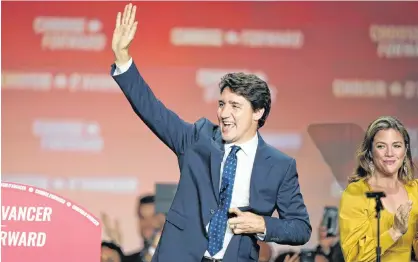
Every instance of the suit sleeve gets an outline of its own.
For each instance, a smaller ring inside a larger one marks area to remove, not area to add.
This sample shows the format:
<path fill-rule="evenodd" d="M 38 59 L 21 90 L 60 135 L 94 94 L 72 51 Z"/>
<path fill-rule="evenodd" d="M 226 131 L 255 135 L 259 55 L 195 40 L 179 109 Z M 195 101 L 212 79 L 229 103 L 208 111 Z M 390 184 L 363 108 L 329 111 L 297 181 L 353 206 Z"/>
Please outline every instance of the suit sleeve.
<path fill-rule="evenodd" d="M 346 262 L 371 262 L 376 260 L 376 237 L 373 233 L 372 222 L 375 218 L 374 212 L 369 214 L 368 209 L 368 204 L 367 199 L 363 193 L 353 189 L 347 188 L 343 193 L 341 198 L 339 216 L 341 246 L 343 251 L 344 257 Z M 381 248 L 381 253 L 383 254 L 392 247 L 395 242 L 390 235 L 389 230 L 388 230 L 380 234 Z"/>
<path fill-rule="evenodd" d="M 279 218 L 271 217 L 268 216 L 264 217 L 266 226 L 266 235 L 264 241 L 277 243 L 283 245 L 302 245 L 308 242 L 310 238 L 312 229 L 310 224 L 309 217 L 300 189 L 298 179 L 298 175 L 296 167 L 296 163 L 293 158 L 287 169 L 285 177 L 278 191 L 276 203 L 279 216 Z"/>
<path fill-rule="evenodd" d="M 161 141 L 165 144 L 174 152 L 178 155 L 184 152 L 185 148 L 195 140 L 195 126 L 182 120 L 177 114 L 165 107 L 163 103 L 157 99 L 149 86 L 145 81 L 139 72 L 134 62 L 131 60 L 128 64 L 124 66 L 129 68 L 117 68 L 115 64 L 112 65 L 111 74 L 113 78 L 119 86 L 135 112 L 139 117 Z"/>

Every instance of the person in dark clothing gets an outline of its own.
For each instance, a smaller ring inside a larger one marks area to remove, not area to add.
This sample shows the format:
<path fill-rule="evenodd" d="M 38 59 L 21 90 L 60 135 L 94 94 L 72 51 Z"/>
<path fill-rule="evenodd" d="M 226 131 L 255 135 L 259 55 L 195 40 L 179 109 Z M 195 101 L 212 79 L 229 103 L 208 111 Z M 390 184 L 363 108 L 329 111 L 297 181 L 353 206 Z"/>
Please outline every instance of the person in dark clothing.
<path fill-rule="evenodd" d="M 116 244 L 112 242 L 110 242 L 102 241 L 101 246 L 101 262 L 122 262 L 124 257 L 124 254 L 121 248 Z"/>
<path fill-rule="evenodd" d="M 145 262 L 149 261 L 153 254 L 155 249 L 153 243 L 159 227 L 160 222 L 155 212 L 155 195 L 146 195 L 139 198 L 137 209 L 138 233 L 143 241 L 143 249 L 136 252 L 128 255 L 124 257 L 123 262 Z"/>
<path fill-rule="evenodd" d="M 318 237 L 319 235 L 319 243 L 316 249 L 316 256 L 322 256 L 326 258 L 330 262 L 344 262 L 344 258 L 342 252 L 342 251 L 338 237 L 327 237 L 327 229 L 324 227 L 320 227 Z"/>

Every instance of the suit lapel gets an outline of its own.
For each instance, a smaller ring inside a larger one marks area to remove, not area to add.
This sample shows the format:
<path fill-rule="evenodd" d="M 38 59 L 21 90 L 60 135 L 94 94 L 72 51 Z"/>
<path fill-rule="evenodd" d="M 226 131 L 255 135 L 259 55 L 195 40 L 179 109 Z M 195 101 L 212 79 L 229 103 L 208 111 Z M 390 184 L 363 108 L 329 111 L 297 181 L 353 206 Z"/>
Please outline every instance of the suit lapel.
<path fill-rule="evenodd" d="M 254 202 L 258 200 L 259 195 L 258 193 L 260 188 L 265 185 L 269 171 L 270 171 L 271 165 L 269 160 L 270 156 L 268 152 L 268 147 L 259 134 L 258 136 L 259 140 L 258 144 L 252 172 L 251 176 L 250 189 L 250 206 L 252 206 Z"/>
<path fill-rule="evenodd" d="M 250 189 L 250 206 L 253 201 L 257 201 L 258 197 L 258 193 L 259 189 L 263 186 L 265 182 L 271 167 L 270 159 L 270 155 L 268 152 L 268 147 L 260 135 L 257 136 L 259 140 L 258 144 L 252 172 L 251 176 Z M 224 154 L 224 145 L 222 140 L 221 133 L 217 130 L 213 139 L 212 144 L 210 156 L 210 172 L 213 191 L 217 202 L 219 203 L 219 198 L 220 176 L 221 178 L 220 169 L 221 165 Z"/>
<path fill-rule="evenodd" d="M 219 131 L 218 130 L 215 134 L 214 140 L 212 140 L 212 144 L 210 156 L 210 171 L 213 190 L 216 200 L 219 205 L 219 200 L 220 174 L 220 169 L 222 161 L 224 154 L 224 144 L 223 144 L 221 135 Z"/>

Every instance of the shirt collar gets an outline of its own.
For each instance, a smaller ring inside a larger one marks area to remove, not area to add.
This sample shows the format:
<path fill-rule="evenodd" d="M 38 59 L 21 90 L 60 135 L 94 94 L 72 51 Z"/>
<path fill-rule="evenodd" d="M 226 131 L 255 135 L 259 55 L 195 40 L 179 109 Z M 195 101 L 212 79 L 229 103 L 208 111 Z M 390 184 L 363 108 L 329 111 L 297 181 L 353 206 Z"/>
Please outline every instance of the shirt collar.
<path fill-rule="evenodd" d="M 253 155 L 255 155 L 257 149 L 258 143 L 258 133 L 256 133 L 254 137 L 249 140 L 245 142 L 240 144 L 232 143 L 225 144 L 225 150 L 226 152 L 230 150 L 230 148 L 234 145 L 239 146 L 244 153 L 248 156 Z"/>

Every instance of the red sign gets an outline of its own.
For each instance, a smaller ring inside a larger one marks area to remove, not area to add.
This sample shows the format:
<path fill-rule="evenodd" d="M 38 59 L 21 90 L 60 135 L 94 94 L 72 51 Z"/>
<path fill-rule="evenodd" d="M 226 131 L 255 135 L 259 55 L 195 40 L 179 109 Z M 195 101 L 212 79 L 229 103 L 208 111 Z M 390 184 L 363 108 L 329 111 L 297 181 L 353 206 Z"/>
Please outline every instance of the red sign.
<path fill-rule="evenodd" d="M 26 185 L 2 182 L 1 187 L 2 204 L 1 209 L 1 243 L 2 255 L 1 260 L 5 262 L 28 261 L 36 262 L 53 261 L 67 262 L 82 261 L 99 261 L 101 245 L 101 227 L 98 219 L 83 208 L 59 196 L 45 190 Z"/>

